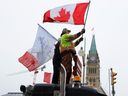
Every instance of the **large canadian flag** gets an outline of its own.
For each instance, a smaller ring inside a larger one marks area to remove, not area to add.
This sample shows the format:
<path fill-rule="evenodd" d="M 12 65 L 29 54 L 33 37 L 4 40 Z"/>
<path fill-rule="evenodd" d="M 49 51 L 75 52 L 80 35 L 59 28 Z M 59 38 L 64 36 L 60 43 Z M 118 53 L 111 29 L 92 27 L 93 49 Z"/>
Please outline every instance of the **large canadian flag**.
<path fill-rule="evenodd" d="M 36 38 L 34 44 L 32 48 L 26 52 L 25 53 L 25 54 L 18 59 L 20 63 L 22 63 L 29 71 L 33 71 L 34 70 L 38 67 L 49 61 L 51 58 L 52 60 L 52 58 L 54 54 L 54 45 L 57 40 L 56 38 L 52 36 L 49 32 L 42 27 L 43 26 L 37 25 L 39 26 L 37 32 Z"/>
<path fill-rule="evenodd" d="M 56 22 L 60 23 L 60 22 L 73 24 L 78 25 L 84 25 L 85 20 L 84 22 L 84 16 L 86 11 L 89 4 L 89 2 L 87 3 L 80 3 L 67 5 L 59 7 L 49 10 L 44 14 L 44 18 L 43 22 Z"/>

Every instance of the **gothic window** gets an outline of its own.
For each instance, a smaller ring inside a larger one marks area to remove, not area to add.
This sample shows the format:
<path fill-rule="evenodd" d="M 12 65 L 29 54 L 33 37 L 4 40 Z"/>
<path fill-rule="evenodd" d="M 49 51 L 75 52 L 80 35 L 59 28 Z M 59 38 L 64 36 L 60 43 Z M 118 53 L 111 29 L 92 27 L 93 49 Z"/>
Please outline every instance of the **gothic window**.
<path fill-rule="evenodd" d="M 95 72 L 95 68 L 93 68 L 93 75 Z"/>
<path fill-rule="evenodd" d="M 95 74 L 96 72 L 96 67 L 95 69 Z"/>
<path fill-rule="evenodd" d="M 92 79 L 90 77 L 89 82 L 92 82 Z"/>
<path fill-rule="evenodd" d="M 94 73 L 97 73 L 95 71 L 95 67 L 94 69 Z"/>
<path fill-rule="evenodd" d="M 91 72 L 93 75 L 93 68 L 91 68 Z"/>
<path fill-rule="evenodd" d="M 94 72 L 96 75 L 96 68 L 94 68 Z"/>
<path fill-rule="evenodd" d="M 90 68 L 88 68 L 88 73 L 90 73 Z"/>
<path fill-rule="evenodd" d="M 96 82 L 95 78 L 94 77 L 93 82 Z"/>
<path fill-rule="evenodd" d="M 91 73 L 91 68 L 89 68 L 89 73 Z"/>
<path fill-rule="evenodd" d="M 95 74 L 95 68 L 91 68 L 91 73 L 94 74 Z"/>
<path fill-rule="evenodd" d="M 92 68 L 90 68 L 90 73 L 92 73 Z"/>
<path fill-rule="evenodd" d="M 87 68 L 87 72 L 89 75 L 89 68 Z"/>

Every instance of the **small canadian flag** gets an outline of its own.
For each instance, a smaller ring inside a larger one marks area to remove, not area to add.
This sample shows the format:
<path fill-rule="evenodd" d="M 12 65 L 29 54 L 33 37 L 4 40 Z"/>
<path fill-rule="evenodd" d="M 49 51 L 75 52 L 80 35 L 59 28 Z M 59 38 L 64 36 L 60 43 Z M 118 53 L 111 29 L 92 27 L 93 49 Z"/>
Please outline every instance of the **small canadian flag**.
<path fill-rule="evenodd" d="M 68 23 L 76 25 L 84 25 L 85 20 L 84 22 L 84 16 L 87 8 L 89 4 L 89 2 L 86 3 L 79 3 L 66 5 L 59 7 L 49 10 L 44 14 L 44 18 L 43 22 L 56 22 L 60 23 L 58 22 Z"/>
<path fill-rule="evenodd" d="M 50 84 L 52 81 L 52 73 L 48 72 L 44 72 L 44 75 L 43 82 Z"/>

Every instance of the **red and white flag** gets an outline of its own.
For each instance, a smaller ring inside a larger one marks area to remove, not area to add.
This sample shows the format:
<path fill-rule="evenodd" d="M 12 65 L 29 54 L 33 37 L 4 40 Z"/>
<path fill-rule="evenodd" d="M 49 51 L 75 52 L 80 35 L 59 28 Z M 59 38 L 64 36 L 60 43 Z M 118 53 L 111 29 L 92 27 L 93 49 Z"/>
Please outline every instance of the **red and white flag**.
<path fill-rule="evenodd" d="M 18 59 L 20 63 L 21 63 L 30 71 L 32 71 L 38 67 L 39 67 L 39 64 L 37 60 L 33 55 L 31 52 L 27 51 L 26 51 L 24 55 Z"/>
<path fill-rule="evenodd" d="M 48 72 L 44 72 L 44 75 L 43 82 L 50 84 L 52 80 L 52 73 Z"/>
<path fill-rule="evenodd" d="M 54 45 L 57 40 L 57 39 L 53 37 L 49 32 L 48 34 L 48 31 L 43 28 L 43 27 L 39 25 L 37 32 L 36 38 L 34 44 L 32 48 L 26 52 L 23 56 L 18 59 L 20 63 L 22 63 L 29 71 L 33 71 L 34 70 L 38 67 L 49 61 L 51 58 L 52 60 L 52 58 L 54 54 Z"/>
<path fill-rule="evenodd" d="M 77 59 L 77 72 L 79 76 L 81 76 L 82 70 L 82 64 L 79 59 L 79 56 Z"/>
<path fill-rule="evenodd" d="M 67 5 L 59 7 L 49 10 L 44 14 L 44 18 L 43 22 L 56 22 L 60 23 L 60 22 L 73 24 L 76 25 L 84 25 L 85 20 L 84 22 L 84 16 L 86 11 L 89 4 L 89 2 L 87 3 L 80 3 Z"/>

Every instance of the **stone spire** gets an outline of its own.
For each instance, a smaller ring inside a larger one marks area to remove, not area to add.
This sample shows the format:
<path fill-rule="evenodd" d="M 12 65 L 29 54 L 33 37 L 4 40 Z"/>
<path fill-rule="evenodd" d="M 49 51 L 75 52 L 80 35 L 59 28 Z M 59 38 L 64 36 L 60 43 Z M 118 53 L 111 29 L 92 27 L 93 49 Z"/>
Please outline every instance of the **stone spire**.
<path fill-rule="evenodd" d="M 93 36 L 90 49 L 89 52 L 89 54 L 96 55 L 97 53 L 96 44 L 95 39 L 95 35 L 93 35 Z"/>

